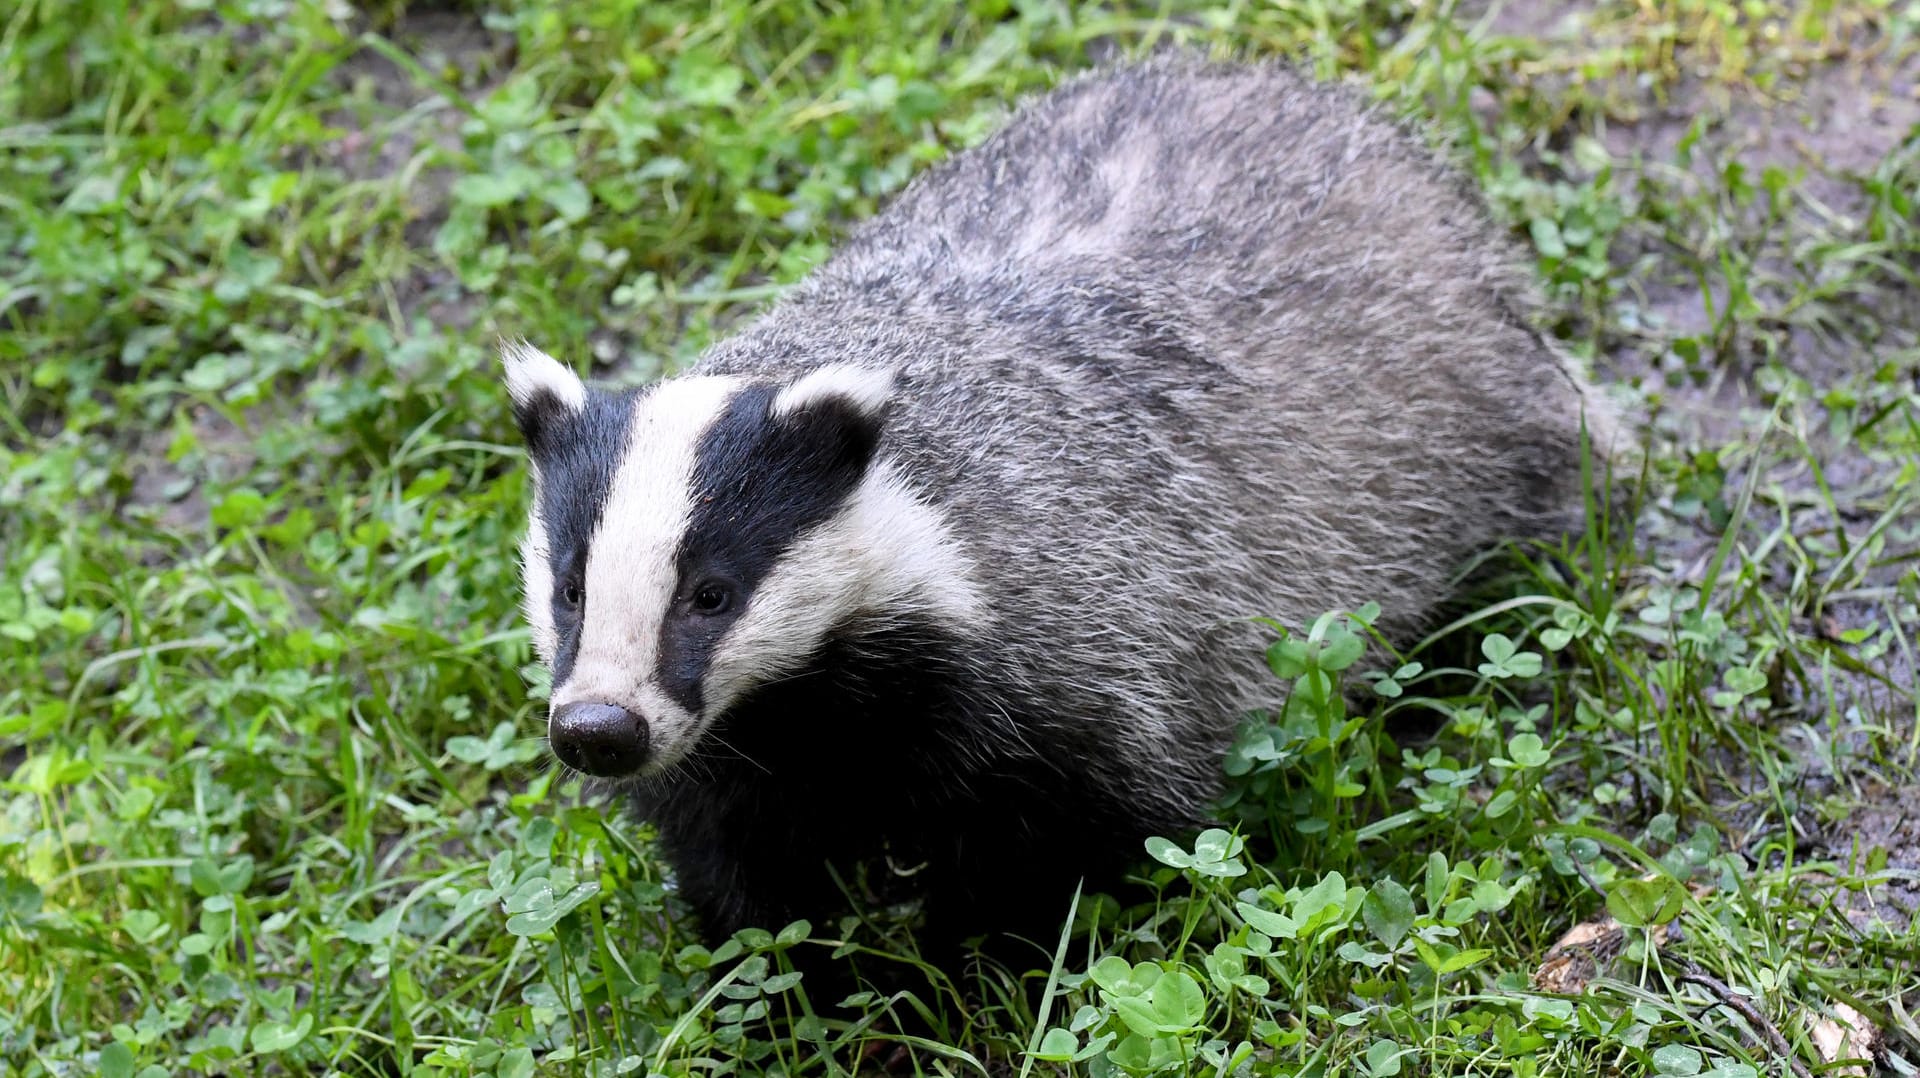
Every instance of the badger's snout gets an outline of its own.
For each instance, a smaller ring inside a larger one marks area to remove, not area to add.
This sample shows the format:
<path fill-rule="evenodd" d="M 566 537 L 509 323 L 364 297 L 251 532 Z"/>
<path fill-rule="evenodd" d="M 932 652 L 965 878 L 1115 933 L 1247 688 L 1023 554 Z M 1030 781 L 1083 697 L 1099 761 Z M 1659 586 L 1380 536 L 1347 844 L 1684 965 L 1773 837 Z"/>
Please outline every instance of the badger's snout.
<path fill-rule="evenodd" d="M 549 728 L 550 745 L 556 756 L 567 766 L 594 776 L 613 778 L 629 776 L 639 771 L 649 758 L 649 734 L 645 719 L 617 705 L 587 702 L 575 702 L 563 705 L 551 713 Z"/>

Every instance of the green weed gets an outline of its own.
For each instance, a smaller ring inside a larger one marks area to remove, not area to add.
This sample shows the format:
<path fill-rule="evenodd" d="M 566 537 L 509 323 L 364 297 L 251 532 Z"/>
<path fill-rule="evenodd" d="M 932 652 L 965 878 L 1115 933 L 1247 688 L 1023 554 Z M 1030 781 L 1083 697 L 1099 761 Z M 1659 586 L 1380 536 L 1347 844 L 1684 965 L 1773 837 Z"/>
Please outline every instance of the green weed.
<path fill-rule="evenodd" d="M 1915 1072 L 1920 838 L 1904 805 L 1920 756 L 1914 639 L 1920 624 L 1920 367 L 1916 139 L 1897 92 L 1920 22 L 1910 4 L 1837 0 L 1792 8 L 1720 0 L 1604 1 L 1581 10 L 1346 0 L 1213 4 L 631 2 L 340 5 L 329 0 L 29 1 L 0 10 L 0 1071 L 23 1074 L 834 1074 L 892 1061 L 927 1073 L 1532 1074 L 1763 1075 L 1826 1066 L 1811 1031 L 1842 1002 L 1877 1026 L 1888 1071 Z M 489 348 L 498 332 L 552 342 L 615 381 L 669 372 L 825 255 L 834 237 L 930 162 L 984 137 L 1011 99 L 1103 57 L 1176 43 L 1227 55 L 1291 55 L 1326 76 L 1353 76 L 1448 146 L 1537 261 L 1564 319 L 1554 328 L 1635 413 L 1646 454 L 1593 496 L 1630 503 L 1565 549 L 1520 551 L 1445 633 L 1371 667 L 1371 609 L 1271 629 L 1277 707 L 1245 723 L 1217 829 L 1143 849 L 1144 906 L 1086 895 L 1051 960 L 957 984 L 917 963 L 900 911 L 751 930 L 710 949 L 689 924 L 644 831 L 560 779 L 538 738 L 545 685 L 514 607 L 526 482 Z M 820 1000 L 794 963 L 827 952 L 897 965 L 913 987 Z M 1569 927 L 1606 917 L 1595 943 L 1552 950 Z"/>

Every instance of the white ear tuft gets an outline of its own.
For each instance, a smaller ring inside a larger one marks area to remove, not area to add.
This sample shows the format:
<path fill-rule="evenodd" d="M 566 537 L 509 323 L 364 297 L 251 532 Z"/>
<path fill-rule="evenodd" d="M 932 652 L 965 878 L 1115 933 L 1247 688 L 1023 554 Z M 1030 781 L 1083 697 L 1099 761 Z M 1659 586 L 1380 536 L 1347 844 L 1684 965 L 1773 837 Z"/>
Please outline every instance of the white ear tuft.
<path fill-rule="evenodd" d="M 570 414 L 584 408 L 587 399 L 585 386 L 576 374 L 552 357 L 522 340 L 501 342 L 500 353 L 505 369 L 505 379 L 508 391 L 516 412 L 523 413 L 536 410 L 543 397 L 550 398 Z"/>
<path fill-rule="evenodd" d="M 868 418 L 876 417 L 891 398 L 895 377 L 893 369 L 847 364 L 833 364 L 813 370 L 784 388 L 775 399 L 770 412 L 777 418 L 829 400 L 842 402 Z"/>

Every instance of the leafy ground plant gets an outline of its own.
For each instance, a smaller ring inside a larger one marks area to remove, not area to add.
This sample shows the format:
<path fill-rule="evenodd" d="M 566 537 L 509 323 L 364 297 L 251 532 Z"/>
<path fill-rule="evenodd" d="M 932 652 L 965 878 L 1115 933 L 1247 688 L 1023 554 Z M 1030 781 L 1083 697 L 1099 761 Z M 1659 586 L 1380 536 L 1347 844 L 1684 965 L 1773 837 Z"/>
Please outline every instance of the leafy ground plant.
<path fill-rule="evenodd" d="M 0 9 L 0 1053 L 0 1072 L 23 1074 L 835 1074 L 883 1066 L 938 1074 L 1713 1074 L 1913 1073 L 1920 1058 L 1920 815 L 1912 806 L 1920 748 L 1920 423 L 1919 8 L 1893 0 L 1834 0 L 1791 7 L 1717 0 L 1068 4 L 576 0 L 343 5 L 335 0 L 26 0 Z M 1382 665 L 1367 664 L 1371 609 L 1273 629 L 1274 707 L 1246 722 L 1219 828 L 1142 850 L 1143 906 L 1087 896 L 1051 953 L 958 983 L 916 964 L 901 910 L 835 924 L 764 925 L 711 949 L 698 942 L 646 835 L 551 771 L 538 736 L 545 688 L 516 615 L 513 549 L 527 487 L 488 346 L 501 331 L 559 343 L 606 379 L 642 380 L 672 369 L 820 258 L 836 234 L 929 163 L 984 136 L 1008 101 L 1091 63 L 1176 42 L 1227 55 L 1292 56 L 1327 77 L 1351 77 L 1448 146 L 1537 259 L 1564 338 L 1632 415 L 1646 452 L 1614 485 L 1594 476 L 1593 532 L 1559 549 L 1514 551 L 1452 624 Z M 839 1011 L 793 965 L 830 951 L 906 972 Z"/>

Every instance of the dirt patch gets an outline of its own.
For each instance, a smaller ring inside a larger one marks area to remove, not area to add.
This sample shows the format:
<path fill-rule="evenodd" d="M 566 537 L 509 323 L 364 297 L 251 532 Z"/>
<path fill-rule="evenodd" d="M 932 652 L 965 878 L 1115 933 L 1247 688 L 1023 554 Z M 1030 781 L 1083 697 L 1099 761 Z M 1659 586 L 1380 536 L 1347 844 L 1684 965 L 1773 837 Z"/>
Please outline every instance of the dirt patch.
<path fill-rule="evenodd" d="M 444 216 L 455 172 L 440 162 L 463 151 L 460 127 L 466 116 L 463 103 L 485 97 L 504 83 L 513 47 L 512 39 L 489 31 L 475 12 L 426 10 L 402 14 L 383 34 L 397 51 L 417 61 L 419 70 L 397 64 L 388 53 L 368 45 L 334 70 L 334 78 L 362 104 L 329 119 L 347 133 L 331 148 L 330 161 L 352 179 L 392 179 L 405 185 L 405 197 L 420 228 L 419 243 L 430 241 L 430 230 Z"/>
<path fill-rule="evenodd" d="M 1880 882 L 1844 889 L 1835 901 L 1855 928 L 1865 933 L 1899 936 L 1907 932 L 1920 916 L 1920 799 L 1915 799 L 1912 788 L 1868 777 L 1859 784 L 1848 816 L 1814 835 L 1814 847 L 1828 859 L 1865 877 L 1881 876 Z M 1871 863 L 1884 855 L 1886 872 L 1874 873 Z"/>
<path fill-rule="evenodd" d="M 1895 267 L 1843 281 L 1834 276 L 1850 267 L 1837 255 L 1851 244 L 1871 244 L 1872 176 L 1910 137 L 1920 112 L 1912 81 L 1920 69 L 1920 55 L 1875 71 L 1824 69 L 1793 102 L 1738 103 L 1716 115 L 1710 88 L 1687 89 L 1650 117 L 1630 124 L 1606 123 L 1598 132 L 1622 181 L 1654 201 L 1710 197 L 1734 183 L 1749 185 L 1745 202 L 1734 203 L 1722 196 L 1710 220 L 1655 228 L 1637 223 L 1621 240 L 1617 263 L 1633 308 L 1622 321 L 1644 332 L 1612 357 L 1626 376 L 1668 376 L 1675 364 L 1657 349 L 1676 337 L 1701 340 L 1706 368 L 1742 374 L 1752 364 L 1771 358 L 1820 385 L 1874 369 L 1883 353 L 1915 347 L 1920 319 L 1920 295 Z M 1762 311 L 1767 338 L 1717 338 L 1717 317 L 1747 291 Z M 1877 96 L 1855 84 L 1867 81 L 1902 86 L 1905 98 L 1878 108 L 1864 102 Z M 1719 408 L 1752 396 L 1738 386 L 1712 386 L 1707 394 Z M 1784 206 L 1765 194 L 1771 168 L 1787 175 Z M 1826 294 L 1819 307 L 1795 306 L 1792 297 L 1812 290 Z M 1732 277 L 1717 255 L 1730 248 L 1739 254 Z"/>
<path fill-rule="evenodd" d="M 1859 802 L 1838 836 L 1846 839 L 1859 838 L 1887 851 L 1890 864 L 1906 867 L 1920 865 L 1920 800 L 1913 797 L 1913 789 L 1879 780 L 1868 780 L 1859 791 Z M 1920 879 L 1906 880 L 1898 892 L 1903 898 L 1902 907 L 1908 914 L 1920 912 Z M 1845 846 L 1833 852 L 1842 855 Z"/>
<path fill-rule="evenodd" d="M 1749 85 L 1733 86 L 1689 76 L 1659 95 L 1644 91 L 1611 98 L 1612 113 L 1598 131 L 1600 142 L 1615 158 L 1647 167 L 1683 169 L 1712 182 L 1705 170 L 1736 162 L 1756 181 L 1771 167 L 1799 174 L 1794 195 L 1817 212 L 1857 217 L 1867 206 L 1861 182 L 1920 125 L 1920 53 L 1892 55 L 1887 42 L 1867 40 L 1823 63 L 1780 76 L 1769 92 Z"/>
<path fill-rule="evenodd" d="M 418 67 L 400 64 L 388 52 L 367 44 L 333 71 L 332 77 L 356 102 L 328 119 L 345 134 L 329 148 L 324 161 L 355 181 L 385 181 L 397 186 L 407 214 L 406 239 L 415 250 L 429 248 L 451 205 L 452 184 L 466 169 L 453 167 L 466 149 L 461 127 L 469 120 L 468 106 L 498 90 L 512 70 L 513 38 L 487 29 L 477 11 L 415 8 L 407 10 L 376 32 Z M 424 263 L 403 278 L 391 282 L 397 305 L 442 327 L 460 328 L 473 324 L 486 304 L 483 299 L 465 291 L 450 271 Z"/>
<path fill-rule="evenodd" d="M 1798 636 L 1818 642 L 1799 668 L 1779 671 L 1774 686 L 1782 742 L 1806 745 L 1797 764 L 1795 825 L 1805 853 L 1843 865 L 1869 849 L 1882 849 L 1889 881 L 1848 895 L 1848 918 L 1879 918 L 1903 931 L 1920 910 L 1920 801 L 1888 748 L 1913 736 L 1917 673 L 1907 649 L 1887 646 L 1888 634 L 1920 635 L 1911 595 L 1920 553 L 1920 504 L 1908 504 L 1890 524 L 1882 518 L 1901 503 L 1896 455 L 1855 434 L 1846 402 L 1894 369 L 1899 385 L 1920 378 L 1920 296 L 1911 265 L 1863 269 L 1835 254 L 1873 242 L 1874 182 L 1920 138 L 1920 48 L 1858 28 L 1804 62 L 1786 61 L 1750 80 L 1726 82 L 1683 55 L 1673 80 L 1578 85 L 1567 71 L 1542 71 L 1531 82 L 1610 156 L 1616 191 L 1673 214 L 1634 214 L 1611 251 L 1621 293 L 1607 317 L 1603 370 L 1636 387 L 1647 404 L 1646 436 L 1662 460 L 1727 454 L 1722 500 L 1731 505 L 1756 467 L 1760 477 L 1742 541 L 1747 552 L 1763 551 L 1762 589 Z M 1639 526 L 1649 577 L 1663 584 L 1701 582 L 1722 534 L 1717 520 L 1681 492 L 1663 491 Z M 1596 51 L 1620 33 L 1622 11 L 1589 4 L 1508 0 L 1469 8 L 1488 33 L 1526 38 L 1588 41 Z M 1765 791 L 1766 780 L 1732 760 L 1730 802 Z M 1717 316 L 1744 288 L 1759 314 L 1732 330 Z M 1772 418 L 1782 372 L 1806 382 L 1790 409 Z M 1869 557 L 1851 554 L 1877 530 L 1882 547 Z M 1744 262 L 1730 273 L 1720 256 L 1731 249 Z M 1735 819 L 1762 809 L 1732 806 Z"/>
<path fill-rule="evenodd" d="M 225 482 L 249 473 L 255 463 L 254 436 L 210 408 L 194 408 L 190 422 L 196 447 L 179 462 L 168 459 L 172 433 L 163 430 L 146 436 L 134 457 L 132 486 L 122 505 L 122 512 L 146 517 L 156 526 L 175 535 L 199 535 L 211 526 L 211 510 L 205 494 L 206 484 Z"/>

